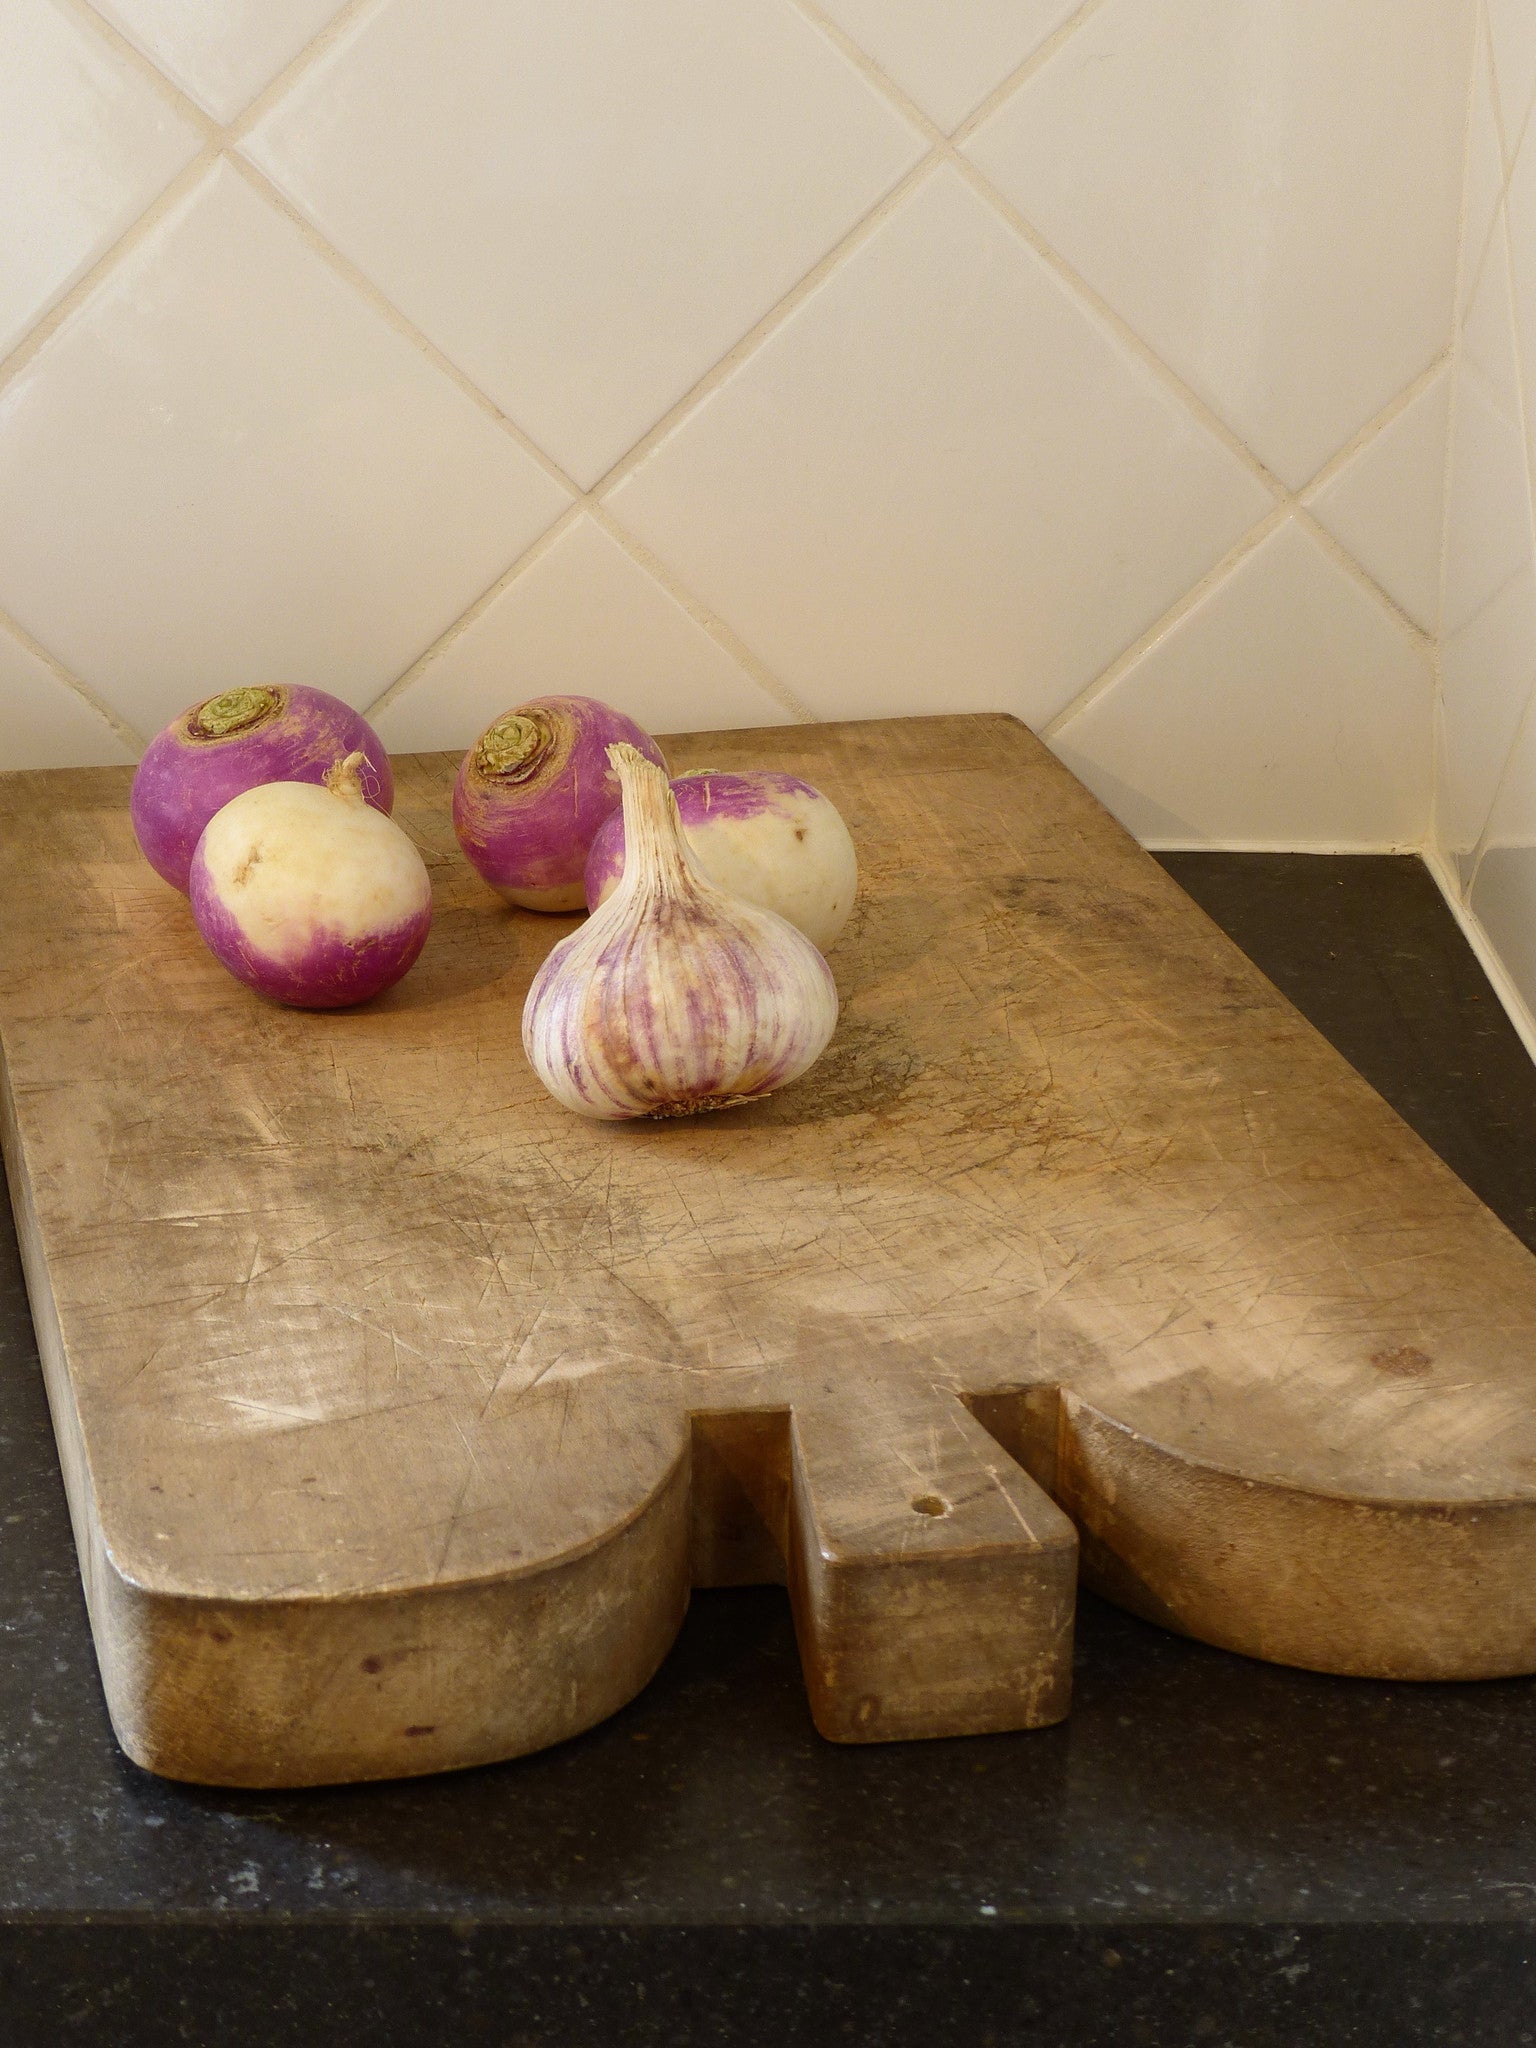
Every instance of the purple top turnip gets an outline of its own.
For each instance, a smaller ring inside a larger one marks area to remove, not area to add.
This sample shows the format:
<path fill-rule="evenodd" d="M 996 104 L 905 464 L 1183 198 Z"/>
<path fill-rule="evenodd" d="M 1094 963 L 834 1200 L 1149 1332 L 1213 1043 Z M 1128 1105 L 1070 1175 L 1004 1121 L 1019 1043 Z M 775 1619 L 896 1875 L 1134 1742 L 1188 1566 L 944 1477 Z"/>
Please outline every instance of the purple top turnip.
<path fill-rule="evenodd" d="M 286 781 L 261 784 L 236 797 L 211 820 L 198 843 L 191 869 L 191 904 L 199 930 L 210 949 L 229 971 L 265 997 L 300 1008 L 331 1009 L 363 1002 L 398 980 L 417 958 L 431 925 L 430 879 L 416 846 L 394 822 L 367 804 L 362 779 L 365 757 L 355 751 L 320 784 Z"/>
<path fill-rule="evenodd" d="M 232 689 L 185 711 L 150 742 L 135 774 L 130 801 L 131 820 L 141 851 L 164 879 L 186 894 L 194 851 L 207 822 L 234 797 L 258 785 L 278 781 L 319 784 L 338 762 L 355 751 L 364 757 L 363 786 L 367 802 L 386 815 L 392 810 L 394 787 L 387 751 L 362 716 L 331 694 L 306 686 L 273 686 Z"/>
<path fill-rule="evenodd" d="M 836 807 L 812 785 L 790 774 L 774 771 L 723 772 L 704 769 L 672 781 L 684 838 L 708 878 L 729 894 L 772 911 L 794 925 L 824 953 L 836 938 L 851 914 L 857 887 L 857 858 L 850 835 Z M 594 839 L 585 874 L 586 902 L 592 911 L 609 896 L 625 869 L 626 847 L 624 816 L 617 810 L 605 821 Z"/>
<path fill-rule="evenodd" d="M 607 752 L 614 743 L 627 743 L 662 768 L 666 765 L 657 744 L 624 714 L 596 700 L 573 694 L 531 699 L 499 717 L 467 751 L 452 796 L 454 824 L 462 849 L 483 878 L 511 902 L 537 911 L 566 912 L 583 908 L 584 870 L 594 835 L 620 802 L 619 785 Z"/>

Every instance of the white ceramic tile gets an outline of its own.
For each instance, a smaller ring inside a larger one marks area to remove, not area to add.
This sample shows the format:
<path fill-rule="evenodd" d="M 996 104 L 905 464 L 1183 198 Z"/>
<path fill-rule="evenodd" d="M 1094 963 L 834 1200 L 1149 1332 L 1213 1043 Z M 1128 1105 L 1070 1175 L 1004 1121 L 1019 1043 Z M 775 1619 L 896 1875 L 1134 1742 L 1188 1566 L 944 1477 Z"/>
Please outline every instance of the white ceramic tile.
<path fill-rule="evenodd" d="M 586 487 L 608 469 L 923 153 L 920 138 L 785 0 L 657 0 L 563 0 L 384 0 L 253 131 L 249 152 L 338 245 L 461 367 Z"/>
<path fill-rule="evenodd" d="M 1434 744 L 1434 774 L 1436 795 L 1432 829 L 1433 846 L 1448 867 L 1454 892 L 1464 901 L 1470 889 L 1475 865 L 1472 849 L 1457 848 L 1448 844 L 1440 815 L 1447 783 L 1447 756 L 1443 732 L 1437 720 Z"/>
<path fill-rule="evenodd" d="M 1428 632 L 1435 631 L 1438 616 L 1450 382 L 1448 368 L 1354 455 L 1308 503 L 1317 518 L 1343 544 L 1415 622 Z"/>
<path fill-rule="evenodd" d="M 1500 783 L 1486 835 L 1484 858 L 1494 849 L 1536 848 L 1536 715 L 1527 715 L 1522 720 Z"/>
<path fill-rule="evenodd" d="M 1486 843 L 1478 860 L 1469 902 L 1529 1006 L 1536 1005 L 1536 715 L 1526 716 L 1500 787 Z"/>
<path fill-rule="evenodd" d="M 827 717 L 1006 708 L 1037 724 L 1053 716 L 1270 507 L 1269 495 L 1163 386 L 1083 312 L 1034 254 L 951 170 L 938 172 L 613 494 L 613 509 L 814 710 Z"/>
<path fill-rule="evenodd" d="M 1450 371 L 1445 369 L 1309 500 L 1312 512 L 1426 633 L 1434 633 L 1440 608 L 1440 549 L 1446 504 L 1446 431 L 1450 422 Z"/>
<path fill-rule="evenodd" d="M 1481 22 L 1473 76 L 1465 175 L 1464 218 L 1459 261 L 1458 314 L 1464 309 L 1477 285 L 1505 183 L 1505 171 L 1491 89 L 1491 59 Z"/>
<path fill-rule="evenodd" d="M 320 684 L 358 704 L 373 699 L 557 516 L 567 498 L 478 407 L 336 276 L 292 226 L 221 165 L 126 259 L 0 395 L 0 605 L 142 732 L 154 729 L 184 704 L 217 689 L 277 677 Z"/>
<path fill-rule="evenodd" d="M 783 723 L 790 717 L 623 548 L 590 519 L 583 516 L 511 583 L 377 720 L 380 736 L 392 750 L 463 748 L 501 712 L 528 696 L 558 691 L 594 695 L 619 707 L 653 733 Z"/>
<path fill-rule="evenodd" d="M 1292 488 L 1299 488 L 1444 347 L 1451 315 L 1472 25 L 1471 0 L 1395 0 L 1391 9 L 1329 0 L 1107 0 L 1033 79 L 979 130 L 966 149 L 1032 222 Z"/>
<path fill-rule="evenodd" d="M 1480 860 L 1470 894 L 1471 906 L 1528 1008 L 1536 1008 L 1536 845 L 1529 842 L 1519 846 L 1491 847 Z"/>
<path fill-rule="evenodd" d="M 1506 203 L 1517 342 L 1523 382 L 1528 447 L 1533 470 L 1536 474 L 1536 121 L 1533 121 L 1517 160 L 1508 190 Z"/>
<path fill-rule="evenodd" d="M 41 768 L 128 764 L 134 758 L 105 720 L 0 622 L 0 773 Z"/>
<path fill-rule="evenodd" d="M 1443 763 L 1436 827 L 1444 846 L 1458 856 L 1470 852 L 1483 828 L 1498 779 L 1536 673 L 1536 575 L 1521 424 L 1505 238 L 1501 226 L 1492 239 L 1465 328 L 1457 368 L 1447 532 L 1442 680 Z"/>
<path fill-rule="evenodd" d="M 946 132 L 952 131 L 981 101 L 1076 11 L 1082 0 L 821 0 L 822 9 Z"/>
<path fill-rule="evenodd" d="M 93 0 L 94 5 L 186 92 L 221 122 L 231 122 L 337 13 L 343 0 Z"/>
<path fill-rule="evenodd" d="M 1447 634 L 1442 649 L 1442 727 L 1441 777 L 1437 809 L 1437 835 L 1445 851 L 1463 860 L 1472 853 L 1484 828 L 1496 788 L 1526 702 L 1536 682 L 1536 576 L 1528 559 L 1457 631 Z"/>
<path fill-rule="evenodd" d="M 1536 9 L 1529 0 L 1486 0 L 1495 74 L 1507 141 L 1512 150 L 1518 143 L 1536 97 Z"/>
<path fill-rule="evenodd" d="M 201 146 L 199 132 L 123 56 L 48 0 L 7 0 L 0 10 L 0 354 L 4 354 L 102 256 Z"/>
<path fill-rule="evenodd" d="M 1105 692 L 1052 738 L 1055 750 L 1137 837 L 1157 845 L 1221 843 L 1336 848 L 1416 845 L 1428 822 L 1433 675 L 1427 651 L 1294 520 L 1288 520 Z"/>

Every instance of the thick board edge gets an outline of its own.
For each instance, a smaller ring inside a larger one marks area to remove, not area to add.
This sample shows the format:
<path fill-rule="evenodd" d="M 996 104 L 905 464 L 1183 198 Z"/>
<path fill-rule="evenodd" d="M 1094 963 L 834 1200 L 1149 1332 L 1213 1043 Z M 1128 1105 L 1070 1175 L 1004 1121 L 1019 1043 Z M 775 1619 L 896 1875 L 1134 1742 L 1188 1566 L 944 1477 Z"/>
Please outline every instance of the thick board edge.
<path fill-rule="evenodd" d="M 523 1755 L 576 1735 L 613 1714 L 645 1687 L 676 1639 L 689 1599 L 689 1447 L 686 1436 L 659 1487 L 600 1541 L 541 1570 L 449 1585 L 346 1598 L 231 1601 L 163 1593 L 135 1583 L 117 1570 L 100 1525 L 3 1051 L 0 1045 L 0 1141 L 90 1624 L 112 1728 L 126 1755 L 148 1772 L 188 1782 L 258 1789 L 353 1782 L 457 1770 Z M 528 1675 L 560 1669 L 559 1685 L 528 1685 Z"/>
<path fill-rule="evenodd" d="M 613 1715 L 646 1687 L 676 1639 L 688 1607 L 688 1463 L 686 1448 L 660 1488 L 606 1543 L 544 1570 L 464 1585 L 345 1599 L 231 1603 L 146 1596 L 114 1577 L 103 1584 L 102 1610 L 113 1661 L 103 1667 L 114 1731 L 131 1759 L 156 1774 L 189 1782 L 252 1788 L 302 1787 L 441 1773 L 512 1759 L 569 1739 Z"/>
<path fill-rule="evenodd" d="M 1390 1681 L 1460 1681 L 1530 1675 L 1536 1668 L 1536 1501 L 1491 1498 L 1453 1501 L 1351 1499 L 1233 1473 L 1156 1443 L 1064 1388 L 1053 1494 L 1080 1530 L 1082 1582 L 1128 1610 L 1200 1641 L 1267 1661 L 1338 1675 Z"/>

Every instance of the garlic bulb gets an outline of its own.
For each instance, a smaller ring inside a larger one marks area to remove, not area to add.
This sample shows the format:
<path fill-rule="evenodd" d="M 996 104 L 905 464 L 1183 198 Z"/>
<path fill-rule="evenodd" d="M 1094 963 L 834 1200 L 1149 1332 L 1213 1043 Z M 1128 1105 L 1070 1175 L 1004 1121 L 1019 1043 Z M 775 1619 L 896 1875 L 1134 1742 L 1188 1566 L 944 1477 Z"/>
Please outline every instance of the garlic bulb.
<path fill-rule="evenodd" d="M 604 1120 L 685 1115 L 755 1099 L 798 1077 L 821 1055 L 835 1028 L 839 1003 L 831 971 L 812 943 L 778 915 L 727 895 L 707 879 L 684 839 L 667 772 L 626 743 L 608 749 L 622 792 L 627 856 L 622 880 L 589 921 L 552 950 L 531 986 L 523 1014 L 523 1043 L 533 1069 L 557 1100 L 579 1114 Z"/>

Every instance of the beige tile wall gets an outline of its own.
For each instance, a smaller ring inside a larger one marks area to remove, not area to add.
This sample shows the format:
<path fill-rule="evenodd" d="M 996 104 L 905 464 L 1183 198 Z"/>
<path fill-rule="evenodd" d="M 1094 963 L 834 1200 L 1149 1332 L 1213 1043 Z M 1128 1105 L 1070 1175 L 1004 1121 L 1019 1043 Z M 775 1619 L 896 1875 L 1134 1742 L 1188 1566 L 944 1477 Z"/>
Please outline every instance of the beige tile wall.
<path fill-rule="evenodd" d="M 1536 1053 L 1536 582 L 1536 153 L 1536 7 L 1528 0 L 1487 0 L 1479 20 L 1469 130 L 1449 453 L 1434 837 L 1441 883 L 1482 947 L 1497 984 Z"/>
<path fill-rule="evenodd" d="M 1339 847 L 1419 844 L 1429 831 L 1450 349 L 1476 0 L 682 0 L 5 0 L 0 29 L 0 768 L 125 758 L 180 705 L 241 681 L 312 680 L 369 709 L 392 747 L 458 746 L 517 697 L 556 687 L 604 694 L 659 729 L 959 709 L 1010 709 L 1028 720 L 1149 841 Z M 1536 67 L 1530 0 L 1491 0 L 1495 63 L 1481 59 L 1469 207 L 1510 227 L 1536 206 L 1536 150 L 1507 178 Z M 1475 626 L 1484 568 L 1451 567 L 1470 638 L 1447 650 L 1444 730 L 1507 753 L 1521 688 L 1457 679 L 1497 667 L 1514 626 Z M 1512 493 L 1507 433 L 1464 407 L 1459 424 Z M 1503 521 L 1482 485 L 1465 485 L 1474 519 Z"/>

